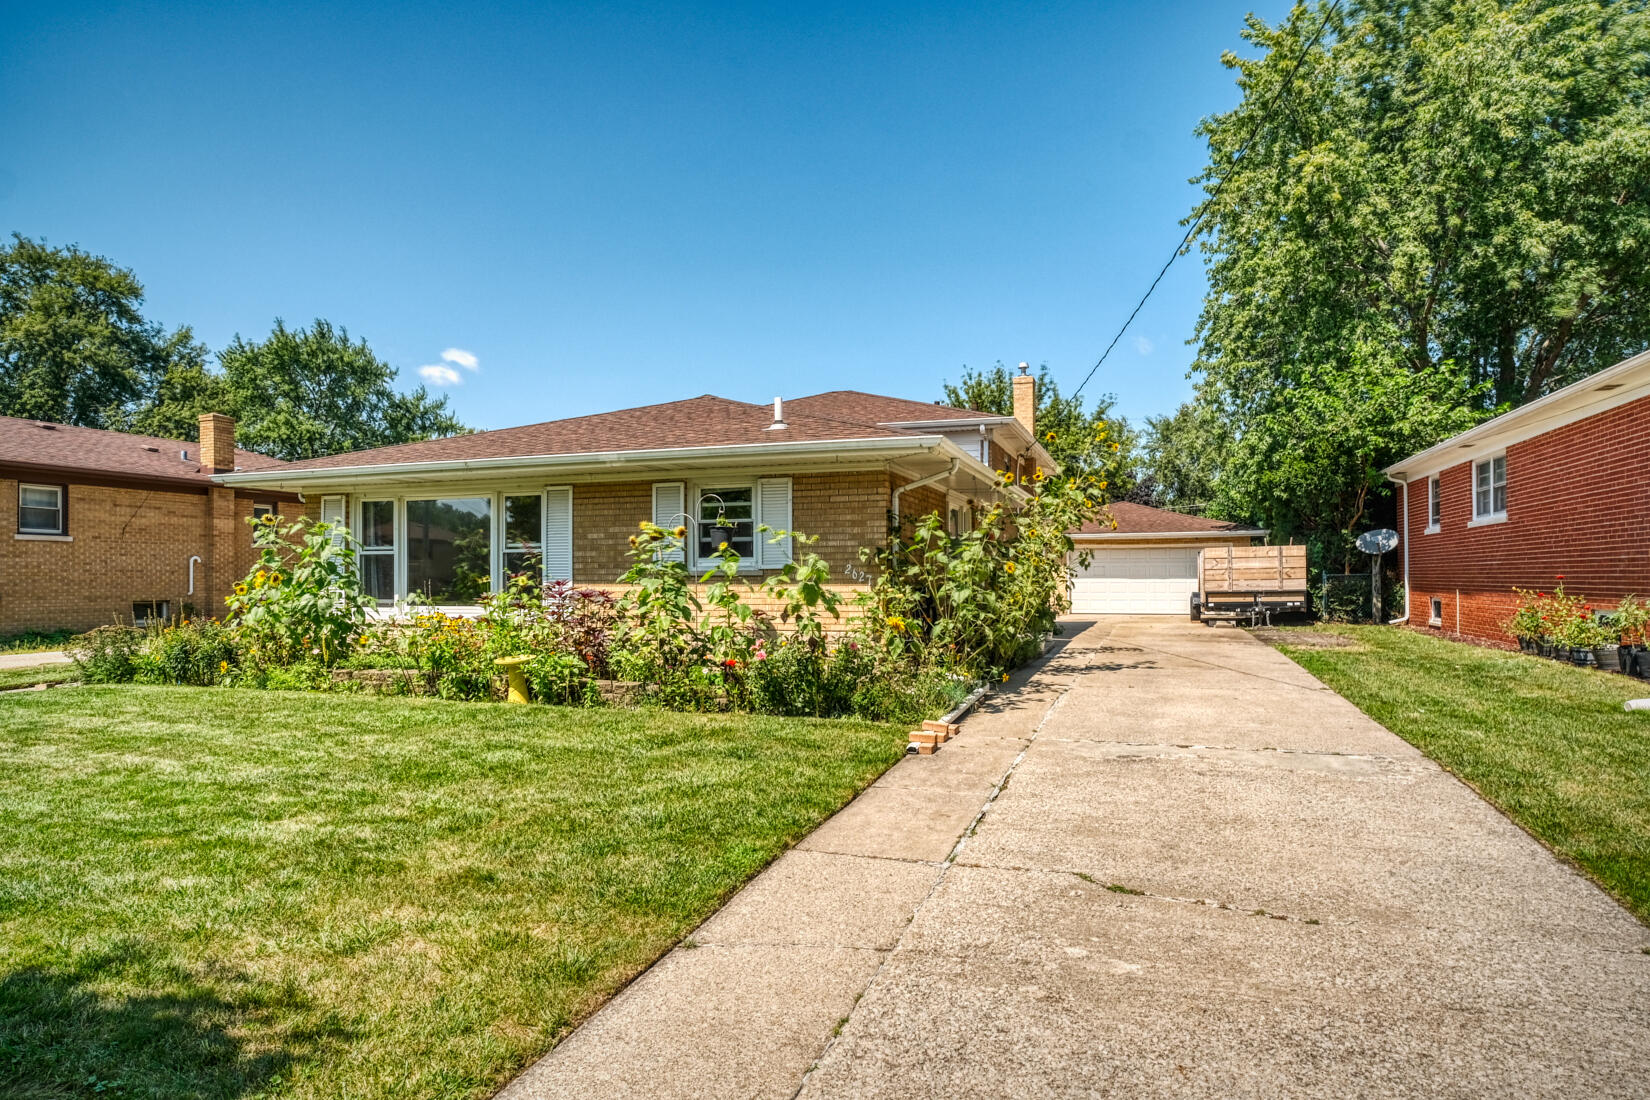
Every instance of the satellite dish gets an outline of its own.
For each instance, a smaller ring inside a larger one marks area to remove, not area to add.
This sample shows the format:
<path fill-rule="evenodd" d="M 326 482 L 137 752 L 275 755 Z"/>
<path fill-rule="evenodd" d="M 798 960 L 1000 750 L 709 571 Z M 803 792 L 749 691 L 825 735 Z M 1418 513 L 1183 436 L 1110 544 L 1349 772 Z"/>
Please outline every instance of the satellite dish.
<path fill-rule="evenodd" d="M 1391 529 L 1378 529 L 1365 532 L 1357 537 L 1356 542 L 1357 549 L 1366 553 L 1375 554 L 1385 553 L 1392 550 L 1398 546 L 1399 538 L 1398 533 Z"/>

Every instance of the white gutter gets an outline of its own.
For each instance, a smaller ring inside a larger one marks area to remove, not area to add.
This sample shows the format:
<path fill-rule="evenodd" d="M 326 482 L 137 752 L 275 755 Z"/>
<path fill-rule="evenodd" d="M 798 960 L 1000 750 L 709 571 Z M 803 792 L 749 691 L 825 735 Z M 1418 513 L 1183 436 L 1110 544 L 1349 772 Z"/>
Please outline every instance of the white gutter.
<path fill-rule="evenodd" d="M 1411 613 L 1411 602 L 1409 570 L 1408 493 L 1409 481 L 1399 482 L 1402 490 L 1401 523 L 1402 529 L 1401 542 L 1403 549 L 1403 571 L 1405 591 L 1404 613 L 1401 617 L 1389 620 L 1388 625 L 1396 625 L 1407 621 Z"/>
<path fill-rule="evenodd" d="M 1069 534 L 1074 542 L 1091 541 L 1180 540 L 1185 541 L 1249 537 L 1267 537 L 1269 529 L 1250 529 L 1213 530 L 1180 532 L 1133 532 L 1115 531 L 1092 533 L 1076 532 Z"/>
<path fill-rule="evenodd" d="M 618 451 L 392 463 L 363 463 L 358 465 L 302 468 L 281 467 L 265 470 L 236 472 L 213 475 L 218 484 L 274 488 L 283 485 L 318 485 L 331 482 L 353 482 L 365 477 L 495 471 L 501 469 L 558 469 L 581 466 L 608 468 L 679 463 L 712 456 L 731 459 L 822 454 L 940 451 L 949 457 L 966 458 L 956 445 L 941 435 L 702 446 Z"/>
<path fill-rule="evenodd" d="M 905 491 L 924 487 L 946 479 L 955 475 L 960 465 L 961 457 L 952 457 L 949 468 L 908 483 L 892 490 L 890 510 L 896 519 L 899 515 L 899 504 L 901 496 Z"/>

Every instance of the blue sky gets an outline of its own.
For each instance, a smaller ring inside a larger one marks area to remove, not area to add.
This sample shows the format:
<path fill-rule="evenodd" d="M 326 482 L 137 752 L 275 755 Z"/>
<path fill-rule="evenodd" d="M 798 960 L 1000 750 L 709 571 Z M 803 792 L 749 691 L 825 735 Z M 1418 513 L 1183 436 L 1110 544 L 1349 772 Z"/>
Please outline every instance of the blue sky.
<path fill-rule="evenodd" d="M 0 36 L 0 229 L 82 246 L 133 268 L 148 287 L 148 314 L 169 326 L 188 322 L 211 347 L 323 316 L 363 337 L 412 384 L 428 366 L 466 424 L 495 427 L 712 392 L 747 400 L 849 387 L 931 400 L 968 365 L 1047 361 L 1068 392 L 1083 377 L 1179 236 L 1203 153 L 1192 127 L 1237 99 L 1220 51 L 1237 48 L 1246 10 L 1276 20 L 1288 5 L 1191 1 L 1182 3 L 847 5 L 461 5 L 7 4 Z M 1183 399 L 1203 276 L 1197 256 L 1179 262 L 1087 392 L 1111 392 L 1131 418 L 1169 411 Z"/>

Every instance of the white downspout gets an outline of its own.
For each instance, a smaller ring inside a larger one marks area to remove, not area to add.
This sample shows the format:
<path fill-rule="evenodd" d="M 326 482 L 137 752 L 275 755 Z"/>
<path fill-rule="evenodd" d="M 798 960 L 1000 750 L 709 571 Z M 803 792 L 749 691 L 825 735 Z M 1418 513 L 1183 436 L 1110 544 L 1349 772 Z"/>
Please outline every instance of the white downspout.
<path fill-rule="evenodd" d="M 891 496 L 891 511 L 896 518 L 899 516 L 899 504 L 901 496 L 905 491 L 926 486 L 955 475 L 960 463 L 960 459 L 952 458 L 948 469 L 911 482 L 893 489 Z"/>
<path fill-rule="evenodd" d="M 199 555 L 191 555 L 188 560 L 188 595 L 194 595 L 195 591 L 195 564 L 203 561 Z"/>
<path fill-rule="evenodd" d="M 1388 625 L 1396 625 L 1407 621 L 1411 613 L 1411 603 L 1408 544 L 1408 492 L 1409 480 L 1401 481 L 1402 493 L 1401 522 L 1402 527 L 1401 540 L 1403 559 L 1403 575 L 1405 590 L 1404 612 L 1401 617 L 1389 620 Z"/>

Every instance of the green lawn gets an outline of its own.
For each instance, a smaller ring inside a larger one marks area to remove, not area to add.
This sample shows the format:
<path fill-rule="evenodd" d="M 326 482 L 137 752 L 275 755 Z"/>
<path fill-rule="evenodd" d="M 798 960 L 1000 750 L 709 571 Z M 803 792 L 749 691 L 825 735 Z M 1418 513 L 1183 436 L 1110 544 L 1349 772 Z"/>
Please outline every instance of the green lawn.
<path fill-rule="evenodd" d="M 42 683 L 63 683 L 80 679 L 80 673 L 77 666 L 70 664 L 54 665 L 19 669 L 0 669 L 0 690 Z"/>
<path fill-rule="evenodd" d="M 692 928 L 749 877 L 865 786 L 904 752 L 904 729 L 859 722 L 688 715 L 216 689 L 81 686 L 0 697 L 0 1097 L 249 1097 L 484 1097 Z"/>
<path fill-rule="evenodd" d="M 1560 855 L 1574 863 L 1646 921 L 1650 921 L 1650 712 L 1623 712 L 1624 700 L 1650 696 L 1650 682 L 1564 665 L 1554 661 L 1448 641 L 1400 629 L 1335 625 L 1312 629 L 1355 639 L 1357 646 L 1335 649 L 1280 644 L 1282 651 L 1379 722 L 1457 775 Z"/>

